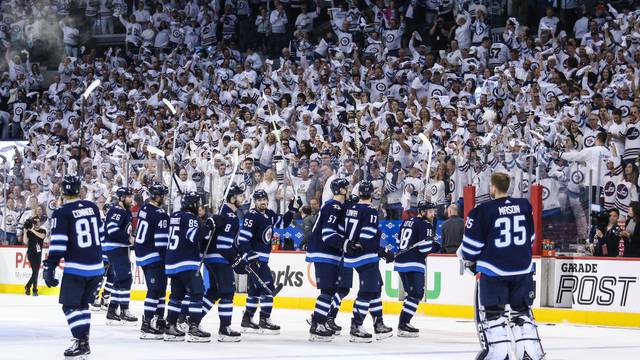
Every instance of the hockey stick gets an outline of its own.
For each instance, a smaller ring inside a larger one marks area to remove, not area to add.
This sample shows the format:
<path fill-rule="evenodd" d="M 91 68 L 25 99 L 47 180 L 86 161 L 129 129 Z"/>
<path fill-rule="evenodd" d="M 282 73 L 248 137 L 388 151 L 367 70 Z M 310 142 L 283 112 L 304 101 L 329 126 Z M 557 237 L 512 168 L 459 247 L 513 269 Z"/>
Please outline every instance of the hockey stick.
<path fill-rule="evenodd" d="M 179 120 L 173 134 L 172 145 L 172 161 L 169 165 L 172 176 L 172 179 L 175 174 L 174 168 L 175 166 L 175 150 L 177 137 L 180 126 Z M 163 97 L 162 101 L 172 114 L 174 117 L 177 113 L 176 108 L 172 105 L 170 101 Z M 170 183 L 169 193 L 172 194 L 172 188 L 173 182 Z M 178 186 L 176 180 L 176 185 L 181 195 L 183 193 Z M 173 207 L 173 201 L 171 200 L 170 206 Z M 165 156 L 165 160 L 168 161 Z"/>
<path fill-rule="evenodd" d="M 237 171 L 239 160 L 239 153 L 237 147 L 233 153 L 233 157 L 234 167 L 232 171 L 231 176 L 228 183 L 223 196 L 223 204 L 226 199 L 229 192 Z M 207 253 L 213 238 L 213 231 L 209 236 L 208 240 L 198 267 L 197 275 L 199 275 L 201 270 Z M 217 213 L 219 213 L 222 206 L 218 209 Z"/>
<path fill-rule="evenodd" d="M 245 268 L 248 274 L 253 275 L 256 280 L 270 296 L 274 297 L 282 290 L 284 286 L 283 284 L 279 284 L 275 287 L 273 291 L 271 291 L 271 290 L 268 286 L 253 269 L 249 264 Z"/>
<path fill-rule="evenodd" d="M 168 167 L 172 167 L 163 151 L 156 147 L 151 145 L 147 145 L 147 150 L 149 153 L 163 158 Z M 173 182 L 174 182 L 179 193 L 182 195 L 183 193 L 176 178 L 176 174 L 172 172 L 172 176 Z"/>
<path fill-rule="evenodd" d="M 388 139 L 390 140 L 387 149 L 387 154 L 383 170 L 384 170 L 384 174 L 382 187 L 380 193 L 380 200 L 377 206 L 377 210 L 379 213 L 382 203 L 382 197 L 384 193 L 386 187 L 387 179 L 387 171 L 388 163 L 390 159 L 391 148 L 393 143 L 393 139 L 392 138 Z M 391 129 L 389 128 L 389 130 L 393 130 Z"/>
<path fill-rule="evenodd" d="M 394 254 L 397 257 L 402 255 L 420 246 L 425 245 L 427 244 L 428 240 L 424 239 L 426 240 L 421 240 L 415 243 L 409 247 L 399 251 Z M 387 245 L 387 248 L 390 249 L 391 247 L 391 245 Z"/>
<path fill-rule="evenodd" d="M 293 187 L 293 183 L 289 172 L 287 159 L 285 158 L 282 146 L 280 135 L 280 130 L 277 129 L 277 125 L 273 117 L 273 114 L 270 107 L 268 98 L 264 92 L 263 92 L 262 96 L 267 105 L 269 112 L 272 125 L 274 130 L 273 131 L 276 138 L 277 143 L 280 144 L 280 154 L 284 163 L 284 167 L 285 175 L 290 185 Z M 283 196 L 286 202 L 286 191 L 288 187 L 284 186 L 284 191 Z M 295 199 L 295 192 L 292 188 L 292 192 Z"/>
<path fill-rule="evenodd" d="M 422 133 L 418 134 L 418 135 L 421 140 L 427 147 L 428 154 L 427 165 L 425 180 L 425 185 L 423 191 L 423 195 L 422 197 L 426 202 L 427 198 L 428 185 L 430 181 L 430 175 L 431 165 L 432 161 L 433 147 L 431 143 L 427 137 Z"/>

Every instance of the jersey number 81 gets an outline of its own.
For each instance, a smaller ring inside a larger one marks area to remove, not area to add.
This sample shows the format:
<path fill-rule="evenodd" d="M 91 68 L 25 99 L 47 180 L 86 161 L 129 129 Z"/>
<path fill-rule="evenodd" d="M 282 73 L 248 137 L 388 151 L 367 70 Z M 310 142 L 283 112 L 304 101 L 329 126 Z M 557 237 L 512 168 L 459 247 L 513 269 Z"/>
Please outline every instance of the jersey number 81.
<path fill-rule="evenodd" d="M 99 233 L 97 219 L 96 217 L 91 217 L 89 218 L 81 218 L 75 223 L 78 246 L 81 248 L 89 248 L 92 244 L 92 240 L 95 239 L 95 245 L 98 246 L 100 245 Z"/>

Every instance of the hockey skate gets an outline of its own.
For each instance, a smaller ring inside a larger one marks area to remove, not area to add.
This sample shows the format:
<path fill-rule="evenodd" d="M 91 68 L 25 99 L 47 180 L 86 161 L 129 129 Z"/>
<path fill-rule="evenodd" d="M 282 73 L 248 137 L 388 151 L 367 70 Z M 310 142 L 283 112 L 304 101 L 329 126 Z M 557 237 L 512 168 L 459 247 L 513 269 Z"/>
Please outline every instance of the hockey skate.
<path fill-rule="evenodd" d="M 377 340 L 382 340 L 393 336 L 392 328 L 387 326 L 383 323 L 383 321 L 382 317 L 379 317 L 375 320 L 374 325 L 374 331 Z"/>
<path fill-rule="evenodd" d="M 319 324 L 313 321 L 309 330 L 310 334 L 309 341 L 316 342 L 329 342 L 333 340 L 333 332 L 329 329 L 323 324 Z"/>
<path fill-rule="evenodd" d="M 372 336 L 371 334 L 366 332 L 363 327 L 362 325 L 358 325 L 356 324 L 352 321 L 350 332 L 351 337 L 349 341 L 355 343 L 370 343 L 373 341 Z"/>
<path fill-rule="evenodd" d="M 219 334 L 218 341 L 221 342 L 239 342 L 241 339 L 241 335 L 239 332 L 232 330 L 230 326 L 220 327 L 219 331 L 218 336 Z"/>
<path fill-rule="evenodd" d="M 252 317 L 247 313 L 245 312 L 242 319 L 241 324 L 241 332 L 244 333 L 261 333 L 259 325 L 252 321 Z"/>
<path fill-rule="evenodd" d="M 74 338 L 71 347 L 70 347 L 64 351 L 65 360 L 82 360 L 87 359 L 87 356 L 91 353 L 88 340 L 86 339 L 81 340 Z"/>
<path fill-rule="evenodd" d="M 107 312 L 106 319 L 106 325 L 111 326 L 118 326 L 122 325 L 122 322 L 120 316 L 116 313 L 116 309 L 114 308 L 109 308 Z"/>
<path fill-rule="evenodd" d="M 189 330 L 187 334 L 187 342 L 198 343 L 211 342 L 211 334 L 202 330 L 199 325 L 200 324 L 192 323 L 189 326 Z"/>
<path fill-rule="evenodd" d="M 137 324 L 138 318 L 132 315 L 128 309 L 124 310 L 121 310 L 120 314 L 120 318 L 121 322 L 123 325 L 134 326 Z"/>
<path fill-rule="evenodd" d="M 94 312 L 100 312 L 102 309 L 102 305 L 101 303 L 102 299 L 98 297 L 97 296 L 95 300 L 91 305 L 91 311 Z"/>
<path fill-rule="evenodd" d="M 177 328 L 176 324 L 168 324 L 168 326 L 164 334 L 164 341 L 176 342 L 185 340 L 185 333 L 181 331 Z"/>
<path fill-rule="evenodd" d="M 110 295 L 106 295 L 101 298 L 101 308 L 103 311 L 107 311 L 110 303 Z"/>
<path fill-rule="evenodd" d="M 164 318 L 160 318 L 157 314 L 150 321 L 150 326 L 154 329 L 163 333 L 166 330 L 167 326 L 166 321 Z"/>
<path fill-rule="evenodd" d="M 164 332 L 158 329 L 153 328 L 151 325 L 151 320 L 143 317 L 143 322 L 142 320 L 140 339 L 147 340 L 162 340 L 164 337 Z"/>
<path fill-rule="evenodd" d="M 259 327 L 262 331 L 263 334 L 272 335 L 276 335 L 280 334 L 280 326 L 276 325 L 272 323 L 270 318 L 262 318 L 261 316 L 259 323 Z"/>
<path fill-rule="evenodd" d="M 408 323 L 400 323 L 398 327 L 397 337 L 414 338 L 419 336 L 419 330 Z"/>
<path fill-rule="evenodd" d="M 335 336 L 340 335 L 341 332 L 343 328 L 335 323 L 335 318 L 331 317 L 328 317 L 326 322 L 325 326 L 332 331 Z"/>
<path fill-rule="evenodd" d="M 188 318 L 186 315 L 180 314 L 178 317 L 177 322 L 177 326 L 179 330 L 185 333 L 187 333 L 189 330 Z"/>

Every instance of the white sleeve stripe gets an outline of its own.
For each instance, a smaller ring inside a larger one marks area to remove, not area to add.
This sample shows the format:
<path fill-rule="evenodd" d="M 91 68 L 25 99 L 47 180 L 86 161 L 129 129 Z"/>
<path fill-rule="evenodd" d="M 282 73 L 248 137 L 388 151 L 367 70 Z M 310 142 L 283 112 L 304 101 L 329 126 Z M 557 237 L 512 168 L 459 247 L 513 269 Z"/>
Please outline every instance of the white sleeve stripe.
<path fill-rule="evenodd" d="M 481 251 L 477 251 L 469 249 L 466 246 L 465 248 L 465 244 L 463 244 L 462 247 L 462 251 L 470 255 L 478 255 L 482 252 Z"/>
<path fill-rule="evenodd" d="M 57 234 L 52 234 L 50 237 L 50 239 L 52 242 L 57 240 L 60 241 L 68 241 L 68 237 L 67 235 Z"/>
<path fill-rule="evenodd" d="M 483 248 L 485 244 L 474 240 L 465 235 L 463 237 L 463 242 L 476 248 Z"/>

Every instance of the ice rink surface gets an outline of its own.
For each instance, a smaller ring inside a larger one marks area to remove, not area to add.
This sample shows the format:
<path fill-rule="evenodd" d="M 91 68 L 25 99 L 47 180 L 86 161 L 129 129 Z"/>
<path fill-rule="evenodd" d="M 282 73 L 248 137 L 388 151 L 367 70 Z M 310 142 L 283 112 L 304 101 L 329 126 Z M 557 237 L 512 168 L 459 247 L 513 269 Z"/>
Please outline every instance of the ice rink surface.
<path fill-rule="evenodd" d="M 234 359 L 346 359 L 350 360 L 369 359 L 392 359 L 397 360 L 420 359 L 473 359 L 479 347 L 473 323 L 467 320 L 418 316 L 413 319 L 412 324 L 421 330 L 420 337 L 411 339 L 394 337 L 370 344 L 350 344 L 347 335 L 341 335 L 330 343 L 312 343 L 308 341 L 308 325 L 304 319 L 310 315 L 309 311 L 274 309 L 272 320 L 282 326 L 282 334 L 274 336 L 245 334 L 240 343 L 168 343 L 161 341 L 138 340 L 139 327 L 106 327 L 105 322 L 105 312 L 92 313 L 91 339 L 92 359 L 119 360 L 142 359 L 159 360 Z M 56 297 L 50 296 L 32 297 L 1 294 L 0 299 L 0 359 L 8 360 L 21 359 L 63 359 L 62 353 L 70 344 L 70 333 Z M 609 328 L 571 325 L 555 325 L 543 324 L 539 327 L 548 360 L 570 359 L 575 360 L 611 360 L 638 359 L 640 355 L 640 329 Z M 216 308 L 204 319 L 203 328 L 217 335 L 218 323 Z M 242 308 L 236 307 L 234 311 L 233 327 L 238 331 Z M 345 327 L 349 324 L 350 313 L 340 313 L 336 322 Z M 131 302 L 132 312 L 137 316 L 141 316 L 142 302 Z M 395 329 L 397 325 L 397 316 L 386 315 L 385 323 Z M 372 331 L 371 317 L 364 324 Z"/>

